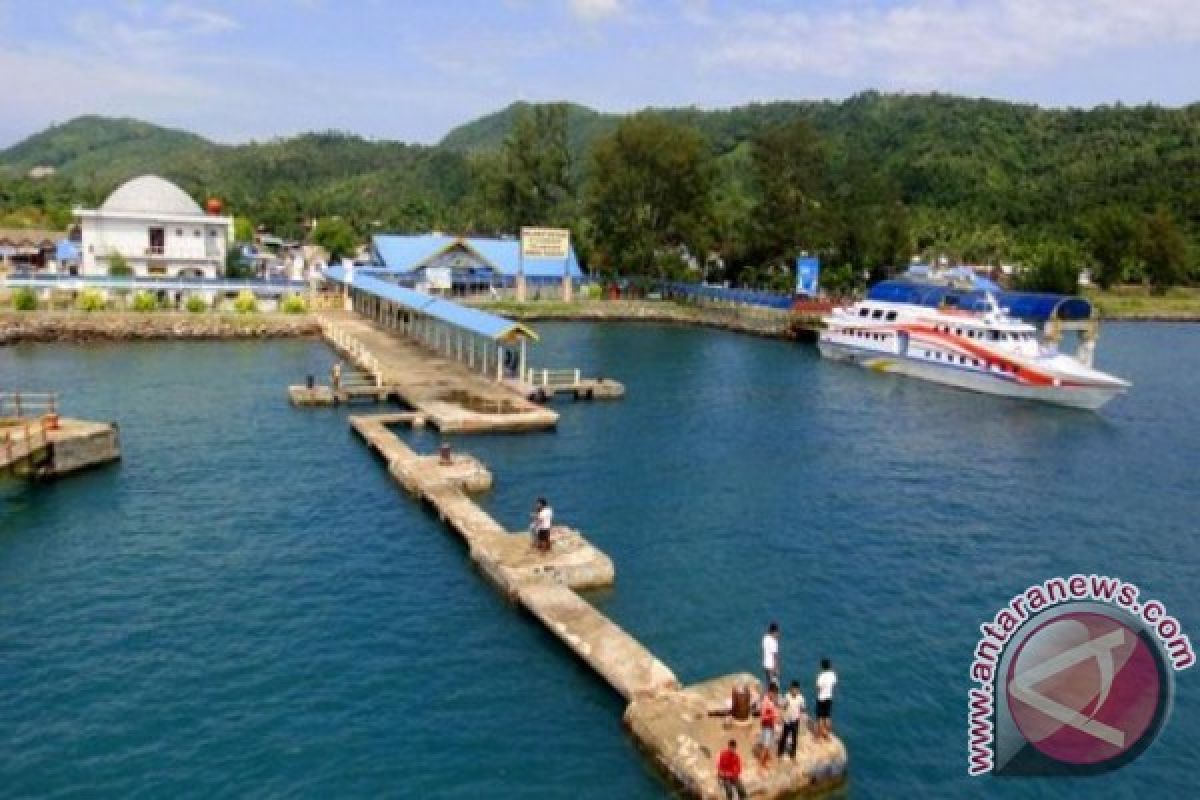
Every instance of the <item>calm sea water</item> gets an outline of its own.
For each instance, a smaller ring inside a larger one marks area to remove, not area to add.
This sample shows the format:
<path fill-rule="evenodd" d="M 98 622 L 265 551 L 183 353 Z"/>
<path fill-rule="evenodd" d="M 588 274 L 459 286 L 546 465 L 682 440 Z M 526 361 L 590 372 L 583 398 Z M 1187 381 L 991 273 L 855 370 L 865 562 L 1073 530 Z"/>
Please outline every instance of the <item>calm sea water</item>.
<path fill-rule="evenodd" d="M 0 484 L 0 790 L 5 797 L 658 797 L 667 792 L 620 727 L 620 699 L 532 620 L 504 601 L 471 569 L 463 546 L 396 487 L 336 411 L 290 409 L 283 386 L 329 366 L 330 352 L 316 342 L 23 346 L 0 350 L 0 385 L 61 390 L 68 414 L 120 421 L 125 458 L 120 464 L 47 485 Z M 1142 758 L 1115 774 L 1084 780 L 967 779 L 964 702 L 977 627 L 1014 593 L 1043 578 L 1080 571 L 1119 575 L 1161 599 L 1195 637 L 1200 635 L 1197 454 L 1200 450 L 1200 327 L 1108 324 L 1101 340 L 1100 365 L 1135 381 L 1134 392 L 1095 415 L 982 397 L 821 361 L 811 347 L 683 328 L 543 324 L 537 364 L 578 366 L 625 380 L 630 395 L 620 404 L 564 404 L 557 433 L 459 438 L 455 444 L 484 458 L 498 478 L 484 505 L 513 528 L 523 527 L 532 496 L 548 494 L 563 521 L 581 528 L 616 560 L 618 585 L 593 600 L 664 659 L 686 683 L 756 666 L 760 631 L 770 618 L 782 623 L 784 678 L 799 677 L 810 692 L 818 658 L 832 656 L 841 676 L 836 723 L 852 754 L 850 797 L 1177 797 L 1194 795 L 1200 751 L 1200 676 L 1179 674 L 1175 710 L 1162 737 Z M 422 449 L 438 441 L 428 432 L 412 439 Z"/>

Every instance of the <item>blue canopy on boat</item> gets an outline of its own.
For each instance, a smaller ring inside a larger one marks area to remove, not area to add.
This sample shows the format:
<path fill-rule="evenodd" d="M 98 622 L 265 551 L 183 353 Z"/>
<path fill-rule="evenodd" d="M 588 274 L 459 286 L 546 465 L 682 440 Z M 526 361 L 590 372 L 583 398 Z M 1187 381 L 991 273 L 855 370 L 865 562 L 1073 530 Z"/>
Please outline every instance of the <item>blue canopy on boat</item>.
<path fill-rule="evenodd" d="M 987 291 L 980 289 L 964 289 L 943 285 L 902 280 L 885 280 L 868 289 L 867 300 L 906 303 L 931 307 L 945 307 L 971 311 L 987 311 Z M 992 295 L 1000 306 L 1013 316 L 1039 322 L 1054 318 L 1065 320 L 1086 320 L 1092 316 L 1092 304 L 1083 297 L 1044 293 L 1001 291 L 991 291 Z"/>

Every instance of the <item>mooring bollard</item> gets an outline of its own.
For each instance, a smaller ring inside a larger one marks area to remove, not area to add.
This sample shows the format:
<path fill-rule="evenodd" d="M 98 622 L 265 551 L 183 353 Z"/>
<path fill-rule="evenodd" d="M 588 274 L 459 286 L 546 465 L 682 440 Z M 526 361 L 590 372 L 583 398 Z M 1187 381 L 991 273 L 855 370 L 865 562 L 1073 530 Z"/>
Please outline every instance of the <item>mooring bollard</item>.
<path fill-rule="evenodd" d="M 751 693 L 749 687 L 735 685 L 732 690 L 731 715 L 733 721 L 738 722 L 745 723 L 749 721 L 751 713 Z"/>
<path fill-rule="evenodd" d="M 453 461 L 450 444 L 444 442 L 439 445 L 439 461 L 440 465 L 447 466 L 453 465 Z"/>

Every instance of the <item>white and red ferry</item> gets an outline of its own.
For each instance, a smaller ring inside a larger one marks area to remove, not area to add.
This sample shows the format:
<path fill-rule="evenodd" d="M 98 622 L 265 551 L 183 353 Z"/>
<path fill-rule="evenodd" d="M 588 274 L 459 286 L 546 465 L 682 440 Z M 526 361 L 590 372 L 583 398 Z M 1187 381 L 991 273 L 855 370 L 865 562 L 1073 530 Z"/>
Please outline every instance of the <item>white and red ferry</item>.
<path fill-rule="evenodd" d="M 866 300 L 836 309 L 824 318 L 818 346 L 823 356 L 882 371 L 903 374 L 974 391 L 1035 400 L 1094 411 L 1131 386 L 1128 382 L 1090 366 L 1095 343 L 1095 321 L 1079 327 L 1081 341 L 1078 356 L 1061 353 L 1053 340 L 1043 342 L 1037 327 L 1010 314 L 989 290 L 957 292 L 945 287 L 916 285 L 903 281 L 890 281 L 873 288 Z M 1081 300 L 1044 295 L 1007 295 L 1027 308 L 1040 310 L 1051 322 L 1050 329 L 1059 330 L 1055 311 L 1087 303 Z"/>

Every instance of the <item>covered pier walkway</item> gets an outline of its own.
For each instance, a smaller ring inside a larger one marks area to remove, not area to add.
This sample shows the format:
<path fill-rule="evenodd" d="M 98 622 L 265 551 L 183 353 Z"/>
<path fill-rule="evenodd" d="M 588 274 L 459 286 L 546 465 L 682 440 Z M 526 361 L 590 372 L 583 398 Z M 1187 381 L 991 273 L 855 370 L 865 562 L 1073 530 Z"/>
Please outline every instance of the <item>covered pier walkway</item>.
<path fill-rule="evenodd" d="M 537 340 L 537 334 L 525 325 L 478 309 L 467 307 L 384 280 L 368 268 L 348 268 L 337 266 L 326 270 L 325 277 L 341 286 L 345 310 L 355 312 L 386 330 L 393 331 L 418 342 L 447 358 L 455 360 L 483 376 L 499 381 L 525 375 L 528 368 L 528 343 Z"/>

